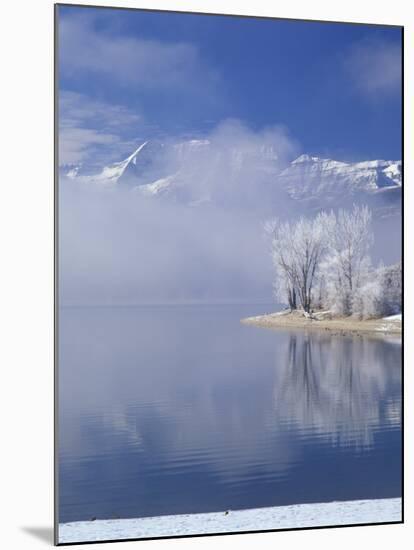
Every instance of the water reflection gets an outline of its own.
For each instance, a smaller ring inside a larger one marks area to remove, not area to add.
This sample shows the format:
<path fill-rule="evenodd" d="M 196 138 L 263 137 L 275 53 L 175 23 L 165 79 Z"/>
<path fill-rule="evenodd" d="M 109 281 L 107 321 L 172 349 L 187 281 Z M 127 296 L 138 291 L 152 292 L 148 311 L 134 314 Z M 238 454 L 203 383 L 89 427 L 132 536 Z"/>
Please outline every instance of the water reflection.
<path fill-rule="evenodd" d="M 241 325 L 239 319 L 254 312 L 249 305 L 172 308 L 100 308 L 64 310 L 61 315 L 59 397 L 60 449 L 60 521 L 121 516 L 127 517 L 224 510 L 295 503 L 400 496 L 400 373 L 401 347 L 399 342 L 301 332 L 275 331 Z"/>

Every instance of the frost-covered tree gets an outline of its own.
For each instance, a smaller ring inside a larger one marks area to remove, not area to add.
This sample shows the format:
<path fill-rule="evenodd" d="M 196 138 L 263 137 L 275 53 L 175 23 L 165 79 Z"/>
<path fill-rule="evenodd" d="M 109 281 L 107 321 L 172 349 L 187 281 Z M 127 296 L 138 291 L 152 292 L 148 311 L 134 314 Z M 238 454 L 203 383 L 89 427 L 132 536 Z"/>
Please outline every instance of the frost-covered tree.
<path fill-rule="evenodd" d="M 323 213 L 312 219 L 300 218 L 296 223 L 282 222 L 275 220 L 265 225 L 272 238 L 272 257 L 276 272 L 276 287 L 279 293 L 282 293 L 292 309 L 296 307 L 296 298 L 305 312 L 310 312 L 313 304 L 314 290 L 319 273 L 319 265 L 326 246 L 326 225 L 329 219 L 327 215 Z"/>
<path fill-rule="evenodd" d="M 371 227 L 371 211 L 366 207 L 354 206 L 351 211 L 341 210 L 337 213 L 321 213 L 312 219 L 301 218 L 297 221 L 291 223 L 274 220 L 265 224 L 265 230 L 271 238 L 271 251 L 275 272 L 274 288 L 276 297 L 281 301 L 287 303 L 292 310 L 300 306 L 308 313 L 313 309 L 329 308 L 333 313 L 344 315 L 357 315 L 364 318 L 385 316 L 401 312 L 402 288 L 401 263 L 386 267 L 372 268 L 369 252 L 373 239 Z"/>
<path fill-rule="evenodd" d="M 265 224 L 265 231 L 271 239 L 271 253 L 276 275 L 273 285 L 274 292 L 276 299 L 288 304 L 291 310 L 297 309 L 297 300 L 296 279 L 295 266 L 289 245 L 284 246 L 283 243 L 288 243 L 291 238 L 290 224 L 283 224 L 278 220 L 271 220 Z"/>
<path fill-rule="evenodd" d="M 371 276 L 366 282 L 354 291 L 352 302 L 352 313 L 357 316 L 365 319 L 382 317 L 383 313 L 383 297 L 381 283 L 375 275 L 375 271 L 372 271 Z"/>
<path fill-rule="evenodd" d="M 402 308 L 402 264 L 401 261 L 390 266 L 380 267 L 378 270 L 378 277 L 380 281 L 382 292 L 382 313 L 385 315 L 390 315 L 400 313 Z"/>
<path fill-rule="evenodd" d="M 370 261 L 369 250 L 373 241 L 371 226 L 371 211 L 365 206 L 360 207 L 355 205 L 351 211 L 341 210 L 336 214 L 332 213 L 329 215 L 328 248 L 323 267 L 327 280 L 328 300 L 338 313 L 351 314 L 354 309 L 353 301 L 355 296 L 367 281 L 370 267 Z"/>
<path fill-rule="evenodd" d="M 273 285 L 274 295 L 277 300 L 283 303 L 287 303 L 290 309 L 293 310 L 297 309 L 298 302 L 296 289 L 294 285 L 289 277 L 286 272 L 281 265 L 275 263 L 276 276 Z"/>
<path fill-rule="evenodd" d="M 365 318 L 373 318 L 386 316 L 399 313 L 401 312 L 402 298 L 402 277 L 401 262 L 390 266 L 381 266 L 375 270 L 371 270 L 367 281 L 358 290 L 354 295 L 353 302 L 353 313 Z"/>

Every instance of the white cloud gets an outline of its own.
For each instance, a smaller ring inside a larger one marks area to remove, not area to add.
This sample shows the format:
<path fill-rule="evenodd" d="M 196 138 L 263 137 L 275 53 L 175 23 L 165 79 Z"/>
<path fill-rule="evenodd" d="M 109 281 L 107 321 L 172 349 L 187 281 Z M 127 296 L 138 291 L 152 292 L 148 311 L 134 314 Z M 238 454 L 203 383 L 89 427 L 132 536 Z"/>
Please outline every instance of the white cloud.
<path fill-rule="evenodd" d="M 68 91 L 60 91 L 59 96 L 59 164 L 74 164 L 90 160 L 93 156 L 97 161 L 99 156 L 116 157 L 132 148 L 135 143 L 133 138 L 143 123 L 143 117 L 123 106 L 111 104 L 103 101 L 93 99 L 85 95 Z"/>
<path fill-rule="evenodd" d="M 95 126 L 99 126 L 103 131 L 114 130 L 128 126 L 135 125 L 142 120 L 142 116 L 123 106 L 113 104 L 103 101 L 94 99 L 82 94 L 63 90 L 60 93 L 59 102 L 60 112 L 64 120 L 66 125 L 72 124 L 77 126 L 79 123 L 86 124 L 91 124 Z"/>
<path fill-rule="evenodd" d="M 85 161 L 99 145 L 112 145 L 118 141 L 117 136 L 109 134 L 103 134 L 93 129 L 64 127 L 60 129 L 59 142 L 59 161 L 61 165 L 70 164 L 76 164 Z"/>
<path fill-rule="evenodd" d="M 59 57 L 61 73 L 69 77 L 82 72 L 90 77 L 102 76 L 110 79 L 110 84 L 137 89 L 181 89 L 189 87 L 202 89 L 207 80 L 214 77 L 212 72 L 203 67 L 196 47 L 188 43 L 171 43 L 116 35 L 96 29 L 94 17 L 68 16 L 60 19 L 59 28 Z"/>
<path fill-rule="evenodd" d="M 400 44 L 392 42 L 387 42 L 375 40 L 363 41 L 353 46 L 345 61 L 345 67 L 348 74 L 352 80 L 354 85 L 359 92 L 369 97 L 383 97 L 400 93 L 401 89 L 401 49 Z"/>

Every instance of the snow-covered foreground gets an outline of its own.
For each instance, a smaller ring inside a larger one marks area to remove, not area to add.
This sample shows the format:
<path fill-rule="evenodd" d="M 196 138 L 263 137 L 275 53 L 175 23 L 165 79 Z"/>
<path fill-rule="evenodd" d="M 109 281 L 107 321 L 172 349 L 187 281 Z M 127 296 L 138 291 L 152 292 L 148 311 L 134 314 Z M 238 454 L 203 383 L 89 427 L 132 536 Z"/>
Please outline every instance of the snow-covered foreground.
<path fill-rule="evenodd" d="M 401 521 L 401 498 L 388 499 L 366 500 L 295 505 L 224 512 L 165 516 L 143 518 L 88 521 L 59 524 L 59 543 L 65 543 L 104 540 L 112 540 L 217 533 L 267 530 L 339 525 L 348 525 L 370 523 L 395 522 Z"/>

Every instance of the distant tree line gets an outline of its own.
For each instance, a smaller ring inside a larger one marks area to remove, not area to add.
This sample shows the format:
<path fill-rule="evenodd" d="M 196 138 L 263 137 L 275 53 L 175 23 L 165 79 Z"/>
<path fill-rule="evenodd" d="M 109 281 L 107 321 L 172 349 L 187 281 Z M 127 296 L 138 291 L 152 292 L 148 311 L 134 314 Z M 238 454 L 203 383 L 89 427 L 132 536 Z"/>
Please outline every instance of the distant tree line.
<path fill-rule="evenodd" d="M 390 315 L 401 311 L 402 287 L 401 261 L 396 265 L 373 268 L 369 254 L 373 241 L 371 211 L 365 206 L 360 207 L 355 205 L 352 210 L 341 210 L 329 213 L 323 212 L 311 219 L 301 218 L 295 222 L 283 222 L 277 219 L 265 223 L 265 230 L 271 239 L 271 251 L 275 272 L 274 287 L 276 298 L 289 306 L 292 310 L 302 308 L 308 315 L 315 309 L 328 309 L 335 313 L 343 315 L 355 315 L 365 318 Z"/>

